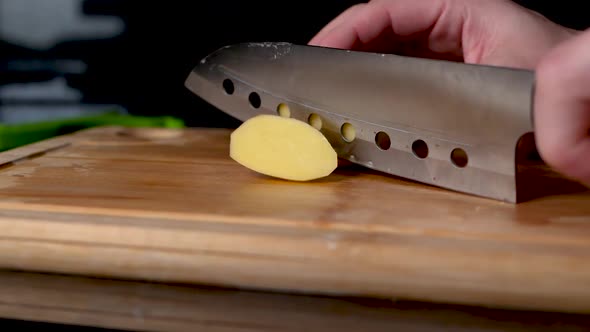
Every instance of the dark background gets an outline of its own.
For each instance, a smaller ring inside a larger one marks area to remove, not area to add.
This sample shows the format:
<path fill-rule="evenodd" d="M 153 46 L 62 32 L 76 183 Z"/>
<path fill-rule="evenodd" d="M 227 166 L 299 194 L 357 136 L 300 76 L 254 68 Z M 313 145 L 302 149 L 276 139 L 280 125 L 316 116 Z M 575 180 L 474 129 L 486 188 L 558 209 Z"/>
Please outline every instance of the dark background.
<path fill-rule="evenodd" d="M 223 45 L 246 41 L 285 41 L 304 44 L 330 20 L 348 7 L 361 1 L 343 0 L 253 1 L 229 1 L 209 0 L 165 1 L 85 0 L 82 5 L 86 15 L 113 15 L 121 17 L 126 23 L 126 29 L 123 34 L 114 38 L 102 40 L 64 40 L 48 51 L 39 52 L 0 40 L 0 59 L 5 60 L 42 58 L 47 59 L 71 58 L 82 59 L 88 66 L 87 72 L 77 75 L 65 75 L 70 86 L 81 91 L 83 95 L 82 103 L 115 104 L 121 105 L 131 113 L 145 115 L 171 115 L 183 118 L 188 126 L 234 127 L 237 122 L 205 103 L 184 88 L 184 80 L 193 66 L 205 55 Z M 530 0 L 518 2 L 545 15 L 556 22 L 573 28 L 582 29 L 590 26 L 590 17 L 582 7 L 585 1 L 541 1 Z M 25 73 L 0 67 L 0 84 L 39 81 L 61 74 L 41 71 Z"/>

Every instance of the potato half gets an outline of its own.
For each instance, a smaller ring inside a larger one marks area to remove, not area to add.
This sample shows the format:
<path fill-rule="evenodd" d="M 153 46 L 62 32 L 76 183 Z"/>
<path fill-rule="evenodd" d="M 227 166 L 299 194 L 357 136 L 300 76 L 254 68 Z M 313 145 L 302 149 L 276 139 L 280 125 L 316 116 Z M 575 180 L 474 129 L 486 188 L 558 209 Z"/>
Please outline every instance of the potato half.
<path fill-rule="evenodd" d="M 242 165 L 256 172 L 281 179 L 296 181 L 309 181 L 328 176 L 335 170 L 338 164 L 338 158 L 337 154 L 329 142 L 321 132 L 307 123 L 296 119 L 270 115 L 259 115 L 249 119 L 232 132 L 230 139 L 230 157 Z"/>

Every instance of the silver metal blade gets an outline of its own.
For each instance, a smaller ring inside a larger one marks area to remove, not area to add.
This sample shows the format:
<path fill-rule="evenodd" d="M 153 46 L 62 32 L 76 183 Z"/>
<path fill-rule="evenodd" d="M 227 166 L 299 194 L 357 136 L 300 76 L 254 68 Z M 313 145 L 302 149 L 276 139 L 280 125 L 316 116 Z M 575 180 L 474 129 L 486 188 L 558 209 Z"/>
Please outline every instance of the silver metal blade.
<path fill-rule="evenodd" d="M 322 118 L 321 132 L 328 138 L 340 157 L 376 170 L 439 187 L 510 202 L 516 202 L 515 157 L 516 146 L 523 135 L 533 131 L 532 104 L 534 73 L 530 71 L 415 58 L 281 43 L 244 43 L 224 47 L 206 57 L 190 73 L 185 83 L 188 89 L 221 110 L 243 121 L 259 114 L 276 114 L 280 104 L 287 105 L 291 117 L 307 122 L 312 113 Z M 347 129 L 354 128 L 355 138 L 350 142 L 342 135 L 343 125 Z"/>

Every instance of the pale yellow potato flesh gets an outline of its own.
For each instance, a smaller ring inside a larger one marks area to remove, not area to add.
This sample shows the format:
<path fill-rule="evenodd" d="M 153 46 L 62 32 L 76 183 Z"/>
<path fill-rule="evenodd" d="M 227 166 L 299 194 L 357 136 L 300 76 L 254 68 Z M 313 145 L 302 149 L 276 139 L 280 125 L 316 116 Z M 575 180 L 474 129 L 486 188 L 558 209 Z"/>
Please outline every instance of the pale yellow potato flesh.
<path fill-rule="evenodd" d="M 259 115 L 247 120 L 231 133 L 230 140 L 230 157 L 243 166 L 256 172 L 272 177 L 295 181 L 310 181 L 328 176 L 337 168 L 338 162 L 337 154 L 329 142 L 321 132 L 307 123 L 296 119 L 272 115 Z"/>

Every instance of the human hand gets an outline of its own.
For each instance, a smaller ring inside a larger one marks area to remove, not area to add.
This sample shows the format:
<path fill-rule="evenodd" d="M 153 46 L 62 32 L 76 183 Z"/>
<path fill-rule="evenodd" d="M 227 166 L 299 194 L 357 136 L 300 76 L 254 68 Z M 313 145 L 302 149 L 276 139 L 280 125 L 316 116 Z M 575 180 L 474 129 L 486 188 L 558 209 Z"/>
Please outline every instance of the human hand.
<path fill-rule="evenodd" d="M 536 71 L 536 83 L 534 104 L 535 108 L 534 116 L 536 141 L 539 152 L 544 161 L 558 171 L 589 186 L 590 186 L 590 29 L 579 35 L 558 45 L 542 58 Z"/>
<path fill-rule="evenodd" d="M 539 14 L 506 0 L 373 0 L 369 2 L 356 5 L 348 9 L 323 28 L 309 43 L 311 45 L 374 52 L 459 61 L 470 63 L 506 66 L 531 69 L 535 67 L 542 56 L 555 45 L 571 37 L 576 32 L 551 22 Z"/>
<path fill-rule="evenodd" d="M 323 28 L 308 44 L 318 46 L 458 61 L 467 63 L 493 65 L 537 70 L 534 117 L 537 146 L 544 161 L 559 172 L 590 185 L 590 88 L 590 32 L 582 33 L 559 25 L 532 11 L 507 0 L 374 0 L 351 7 Z"/>

